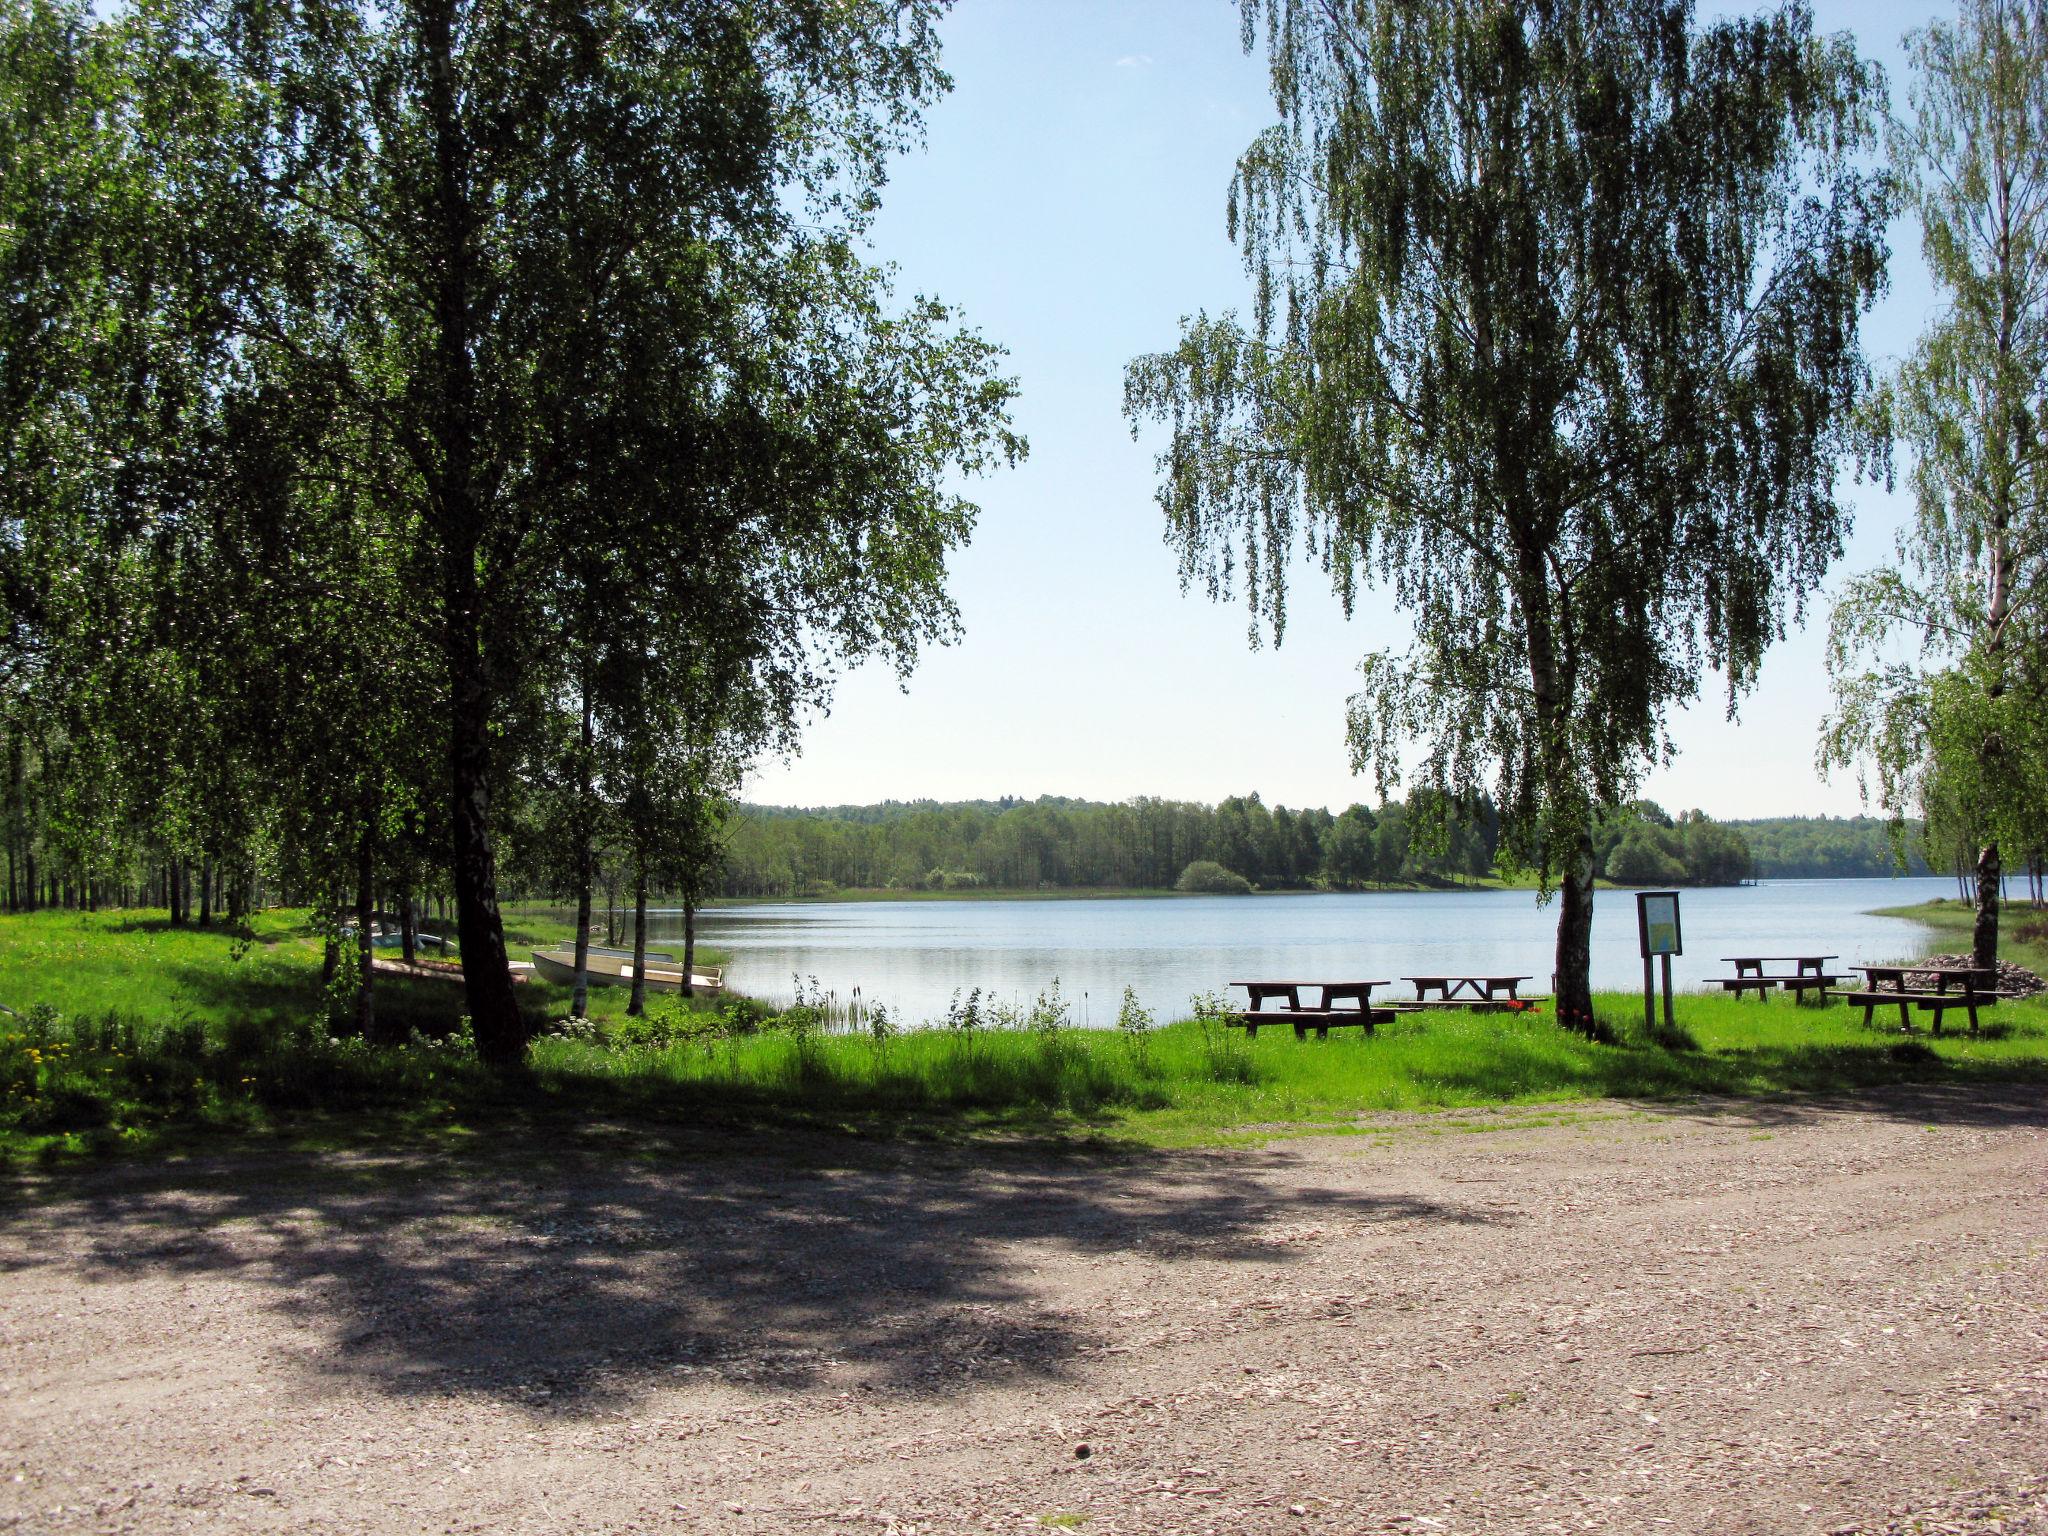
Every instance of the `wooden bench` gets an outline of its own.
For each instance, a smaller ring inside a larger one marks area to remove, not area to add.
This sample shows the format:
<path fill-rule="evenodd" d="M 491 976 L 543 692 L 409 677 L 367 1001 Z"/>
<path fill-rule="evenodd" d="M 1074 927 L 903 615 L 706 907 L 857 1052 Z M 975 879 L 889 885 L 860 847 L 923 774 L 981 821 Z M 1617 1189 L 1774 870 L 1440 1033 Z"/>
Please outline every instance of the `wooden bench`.
<path fill-rule="evenodd" d="M 1934 1033 L 1940 1034 L 1946 1011 L 1959 1008 L 1966 1010 L 1973 1033 L 1979 1029 L 1978 1009 L 1996 1005 L 1996 995 L 1970 990 L 1959 992 L 1931 992 L 1884 989 L 1840 991 L 1828 993 L 1829 999 L 1864 1007 L 1864 1025 L 1871 1025 L 1876 1007 L 1897 1005 L 1899 1012 L 1901 1029 L 1910 1029 L 1909 1008 L 1915 1007 L 1933 1014 L 1932 1027 Z"/>
<path fill-rule="evenodd" d="M 1794 992 L 1796 1001 L 1803 1001 L 1805 992 L 1810 989 L 1817 989 L 1822 992 L 1824 1001 L 1827 993 L 1845 979 L 1843 975 L 1826 973 L 1805 973 L 1797 975 L 1777 978 L 1778 984 L 1783 990 Z"/>
<path fill-rule="evenodd" d="M 1284 1024 L 1291 1025 L 1297 1040 L 1305 1039 L 1312 1028 L 1319 1038 L 1327 1039 L 1330 1028 L 1361 1027 L 1369 1036 L 1377 1023 L 1393 1022 L 1396 1013 L 1386 1008 L 1320 1009 L 1283 1009 L 1246 1011 L 1224 1021 L 1227 1025 L 1246 1029 L 1248 1039 L 1255 1039 L 1261 1027 Z"/>
<path fill-rule="evenodd" d="M 1499 997 L 1493 998 L 1441 998 L 1429 997 L 1394 1003 L 1389 1006 L 1400 1012 L 1441 1011 L 1448 1010 L 1481 1013 L 1535 1012 L 1544 998 Z"/>
<path fill-rule="evenodd" d="M 1760 997 L 1779 985 L 1780 977 L 1740 975 L 1732 977 L 1722 976 L 1703 978 L 1706 983 L 1719 985 L 1727 992 L 1732 992 L 1740 996 L 1744 991 L 1755 990 Z"/>

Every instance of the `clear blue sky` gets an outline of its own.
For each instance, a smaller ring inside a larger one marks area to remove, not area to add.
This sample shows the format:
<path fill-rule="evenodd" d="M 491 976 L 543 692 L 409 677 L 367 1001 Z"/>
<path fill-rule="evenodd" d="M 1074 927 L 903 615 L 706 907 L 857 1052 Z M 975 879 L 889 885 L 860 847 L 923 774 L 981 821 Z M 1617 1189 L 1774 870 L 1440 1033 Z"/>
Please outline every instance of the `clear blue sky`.
<path fill-rule="evenodd" d="M 1385 596 L 1368 592 L 1347 624 L 1316 573 L 1298 573 L 1284 647 L 1249 648 L 1244 608 L 1181 592 L 1153 495 L 1153 441 L 1134 443 L 1120 413 L 1122 370 L 1130 357 L 1172 344 L 1184 314 L 1243 306 L 1246 282 L 1224 226 L 1224 195 L 1236 156 L 1273 117 L 1260 59 L 1240 52 L 1235 0 L 964 0 L 941 30 L 955 89 L 929 117 L 927 148 L 897 165 L 875 236 L 876 254 L 899 265 L 902 291 L 935 293 L 1008 350 L 1022 390 L 1015 417 L 1032 442 L 1027 465 L 969 488 L 984 510 L 974 543 L 955 560 L 951 585 L 966 624 L 962 643 L 930 653 L 903 692 L 884 671 L 856 671 L 841 682 L 830 716 L 810 723 L 800 758 L 760 768 L 747 791 L 759 803 L 818 804 L 1056 794 L 1111 800 L 1146 794 L 1204 801 L 1257 790 L 1272 804 L 1341 806 L 1373 795 L 1347 768 L 1342 716 L 1363 654 L 1400 641 L 1406 629 Z M 1820 657 L 1826 598 L 1813 618 L 1774 652 L 1735 724 L 1715 679 L 1673 726 L 1680 757 L 1645 785 L 1670 810 L 1699 807 L 1720 818 L 1859 810 L 1853 781 L 1822 782 L 1812 767 L 1817 725 L 1829 702 Z M 1933 303 L 1912 225 L 1893 229 L 1892 293 L 1869 322 L 1867 345 L 1881 364 L 1909 349 Z M 1818 26 L 1855 32 L 1863 52 L 1886 64 L 1895 102 L 1905 103 L 1901 35 L 1947 7 L 1817 0 Z M 1856 530 L 1831 580 L 1888 560 L 1908 503 L 1875 487 L 1849 487 Z"/>

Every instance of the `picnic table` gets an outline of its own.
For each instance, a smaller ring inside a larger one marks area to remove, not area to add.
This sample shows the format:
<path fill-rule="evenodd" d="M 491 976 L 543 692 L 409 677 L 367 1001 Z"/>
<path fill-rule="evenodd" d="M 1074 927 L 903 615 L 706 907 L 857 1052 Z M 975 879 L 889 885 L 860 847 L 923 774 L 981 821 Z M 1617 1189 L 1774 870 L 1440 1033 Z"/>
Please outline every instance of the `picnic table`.
<path fill-rule="evenodd" d="M 1255 1038 L 1260 1027 L 1271 1024 L 1291 1024 L 1297 1039 L 1305 1039 L 1308 1031 L 1314 1028 L 1319 1038 L 1327 1038 L 1330 1027 L 1359 1026 L 1370 1035 L 1374 1023 L 1391 1021 L 1394 1016 L 1390 1010 L 1372 1008 L 1370 1000 L 1372 989 L 1389 984 L 1384 979 L 1324 982 L 1279 980 L 1233 981 L 1227 985 L 1246 989 L 1250 1006 L 1229 1022 L 1246 1029 L 1248 1038 Z M 1305 988 L 1321 993 L 1316 1006 L 1304 1006 L 1300 997 Z M 1357 1006 L 1343 1009 L 1336 1004 L 1348 998 Z M 1279 1002 L 1283 1007 L 1266 1009 L 1266 1002 Z"/>
<path fill-rule="evenodd" d="M 1468 1008 L 1482 1011 L 1507 1008 L 1510 1003 L 1519 1006 L 1518 990 L 1520 983 L 1532 979 L 1526 975 L 1511 976 L 1495 975 L 1440 975 L 1404 976 L 1416 989 L 1415 1006 Z"/>
<path fill-rule="evenodd" d="M 1809 989 L 1825 993 L 1843 978 L 1826 970 L 1827 962 L 1839 957 L 1832 954 L 1802 954 L 1798 955 L 1763 955 L 1725 956 L 1721 959 L 1735 967 L 1734 977 L 1710 977 L 1705 980 L 1739 996 L 1750 989 L 1756 991 L 1760 999 L 1774 987 L 1793 992 L 1796 1000 L 1802 1000 Z M 1794 968 L 1791 973 L 1766 973 L 1763 967 L 1768 964 L 1791 964 Z"/>
<path fill-rule="evenodd" d="M 1832 992 L 1833 999 L 1863 1005 L 1865 1026 L 1870 1024 L 1877 1006 L 1898 1006 L 1901 1030 L 1910 1030 L 1910 1007 L 1931 1013 L 1933 1032 L 1940 1033 L 1945 1013 L 1954 1007 L 1966 1010 L 1973 1034 L 1979 1028 L 1978 1009 L 1996 1004 L 1998 994 L 1991 988 L 1978 986 L 1978 978 L 1989 977 L 1995 982 L 1996 971 L 1982 967 L 1889 963 L 1851 966 L 1865 975 L 1865 985 L 1861 989 Z M 1934 990 L 1908 988 L 1907 976 L 1933 976 Z M 1951 980 L 1957 983 L 1957 991 L 1949 991 Z"/>

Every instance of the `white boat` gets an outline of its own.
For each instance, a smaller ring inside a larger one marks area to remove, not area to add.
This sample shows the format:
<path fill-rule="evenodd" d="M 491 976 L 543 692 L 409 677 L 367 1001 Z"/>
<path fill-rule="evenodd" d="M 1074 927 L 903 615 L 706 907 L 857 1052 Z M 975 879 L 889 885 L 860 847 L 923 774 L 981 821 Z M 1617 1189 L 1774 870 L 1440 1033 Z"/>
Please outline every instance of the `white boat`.
<path fill-rule="evenodd" d="M 592 985 L 630 986 L 635 979 L 630 952 L 600 951 L 592 947 L 587 958 L 588 979 Z M 574 947 L 561 947 L 530 952 L 536 971 L 547 980 L 573 986 L 576 972 Z M 644 980 L 648 991 L 679 992 L 684 982 L 681 967 L 662 955 L 667 964 L 648 963 Z M 689 976 L 693 992 L 699 993 L 723 991 L 722 967 L 696 967 Z M 648 957 L 651 963 L 658 958 L 652 951 Z"/>

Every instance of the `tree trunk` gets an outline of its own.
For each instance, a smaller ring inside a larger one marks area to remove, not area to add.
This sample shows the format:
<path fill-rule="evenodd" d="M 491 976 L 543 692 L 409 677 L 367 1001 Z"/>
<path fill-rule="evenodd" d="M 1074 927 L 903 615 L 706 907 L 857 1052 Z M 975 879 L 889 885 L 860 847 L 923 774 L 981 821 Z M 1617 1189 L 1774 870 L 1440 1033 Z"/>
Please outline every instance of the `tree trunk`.
<path fill-rule="evenodd" d="M 1983 845 L 1979 850 L 1976 872 L 1975 911 L 1972 964 L 1984 968 L 1995 968 L 1997 960 L 2001 879 L 2001 862 L 1999 845 L 1994 841 Z"/>
<path fill-rule="evenodd" d="M 321 914 L 326 920 L 321 979 L 323 990 L 331 985 L 339 969 L 340 949 L 338 931 L 338 903 Z"/>
<path fill-rule="evenodd" d="M 571 1016 L 581 1019 L 587 1016 L 589 981 L 588 968 L 592 898 L 591 860 L 587 842 L 580 853 L 575 948 L 575 974 Z"/>
<path fill-rule="evenodd" d="M 1595 1027 L 1590 984 L 1590 944 L 1594 897 L 1594 856 L 1590 832 L 1581 832 L 1574 840 L 1569 865 L 1560 875 L 1560 906 L 1555 955 L 1556 977 L 1556 1017 L 1560 1023 L 1589 1035 Z"/>
<path fill-rule="evenodd" d="M 210 928 L 213 914 L 212 896 L 213 882 L 213 862 L 210 855 L 202 858 L 200 881 L 200 904 L 198 921 L 201 928 Z"/>
<path fill-rule="evenodd" d="M 685 996 L 694 996 L 692 977 L 694 966 L 695 936 L 694 930 L 695 900 L 694 891 L 686 890 L 683 899 L 684 937 L 681 992 Z"/>
<path fill-rule="evenodd" d="M 415 905 L 410 887 L 400 889 L 397 899 L 398 912 L 400 921 L 401 959 L 407 966 L 415 963 L 417 956 L 417 922 Z"/>
<path fill-rule="evenodd" d="M 1558 1024 L 1589 1034 L 1595 1027 L 1590 984 L 1590 943 L 1595 875 L 1590 816 L 1570 744 L 1572 679 L 1560 675 L 1549 574 L 1533 547 L 1520 551 L 1521 580 L 1518 594 L 1526 616 L 1528 657 L 1543 779 L 1543 818 L 1552 822 L 1572 808 L 1567 843 L 1558 873 L 1561 902 L 1556 941 L 1555 1007 Z M 1544 857 L 1549 858 L 1558 847 L 1548 827 L 1540 827 Z"/>
<path fill-rule="evenodd" d="M 374 920 L 372 839 L 366 805 L 365 823 L 359 834 L 355 911 L 357 946 L 357 983 L 354 1014 L 357 1031 L 364 1040 L 379 1039 L 374 990 Z"/>
<path fill-rule="evenodd" d="M 645 968 L 647 889 L 644 861 L 636 857 L 636 876 L 632 966 L 633 976 L 628 1014 L 635 1017 L 643 1015 L 645 1003 Z"/>
<path fill-rule="evenodd" d="M 496 888 L 489 796 L 489 734 L 492 698 L 477 560 L 485 528 L 476 465 L 477 432 L 471 283 L 474 263 L 469 150 L 457 100 L 453 0 L 435 0 L 418 8 L 419 42 L 425 68 L 425 136 L 432 149 L 434 169 L 427 237 L 435 335 L 430 387 L 434 408 L 430 431 L 440 458 L 430 488 L 434 526 L 442 551 L 442 627 L 450 686 L 449 761 L 453 844 L 451 865 L 466 1001 L 480 1057 L 500 1067 L 515 1065 L 524 1054 L 524 1031 L 509 970 Z"/>
<path fill-rule="evenodd" d="M 587 1017 L 589 983 L 588 966 L 593 877 L 594 873 L 590 821 L 593 792 L 590 775 L 590 761 L 594 731 L 590 681 L 587 666 L 582 687 L 580 735 L 582 751 L 579 768 L 581 801 L 578 812 L 577 887 L 577 909 L 575 943 L 575 973 L 571 1015 L 579 1019 Z"/>
<path fill-rule="evenodd" d="M 466 1002 L 480 1057 L 502 1067 L 516 1063 L 524 1053 L 524 1033 L 510 976 L 495 883 L 495 859 L 490 832 L 486 763 L 488 751 L 487 716 L 481 680 L 474 675 L 482 668 L 472 640 L 458 646 L 451 673 L 456 676 L 457 705 L 453 713 L 450 748 L 454 839 L 452 871 Z"/>

